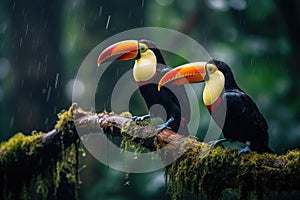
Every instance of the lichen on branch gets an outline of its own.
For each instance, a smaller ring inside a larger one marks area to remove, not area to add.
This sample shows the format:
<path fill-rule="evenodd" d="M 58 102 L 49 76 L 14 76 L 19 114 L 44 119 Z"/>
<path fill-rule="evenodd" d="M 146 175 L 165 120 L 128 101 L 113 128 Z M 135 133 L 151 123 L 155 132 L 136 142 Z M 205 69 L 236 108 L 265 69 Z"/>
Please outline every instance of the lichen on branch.
<path fill-rule="evenodd" d="M 0 191 L 1 189 L 0 199 L 60 199 L 64 198 L 73 199 L 78 199 L 78 186 L 79 182 L 78 169 L 78 157 L 79 141 L 72 117 L 68 111 L 59 114 L 59 118 L 55 129 L 47 133 L 33 131 L 31 135 L 26 136 L 20 132 L 16 134 L 6 142 L 0 143 Z"/>
<path fill-rule="evenodd" d="M 69 110 L 59 114 L 59 120 L 53 130 L 47 133 L 40 133 L 34 132 L 30 137 L 22 134 L 17 134 L 7 142 L 0 144 L 0 187 L 2 191 L 2 199 L 13 199 L 12 197 L 20 198 L 32 192 L 32 187 L 42 197 L 54 199 L 61 194 L 67 194 L 64 188 L 72 188 L 70 197 L 78 198 L 77 193 L 79 179 L 78 174 L 78 151 L 79 141 L 76 129 L 85 129 L 84 134 L 95 133 L 100 131 L 108 135 L 123 137 L 123 148 L 133 150 L 138 154 L 142 147 L 154 151 L 158 149 L 164 149 L 160 154 L 162 161 L 168 161 L 182 155 L 165 169 L 168 193 L 173 199 L 178 199 L 187 194 L 205 194 L 210 199 L 221 198 L 224 191 L 230 191 L 241 199 L 246 199 L 251 195 L 261 199 L 264 193 L 274 191 L 279 192 L 283 191 L 300 190 L 300 150 L 292 150 L 283 155 L 278 155 L 265 153 L 261 154 L 254 152 L 238 155 L 236 149 L 213 147 L 194 138 L 183 136 L 167 129 L 157 133 L 156 127 L 146 122 L 138 123 L 131 120 L 131 114 L 127 112 L 119 115 L 105 112 L 98 114 L 84 111 L 73 104 Z"/>
<path fill-rule="evenodd" d="M 194 138 L 189 137 L 185 137 L 168 129 L 156 133 L 156 128 L 148 123 L 140 124 L 132 121 L 129 114 L 124 116 L 111 113 L 102 113 L 97 115 L 100 127 L 106 130 L 106 134 L 120 135 L 123 139 L 123 143 L 130 142 L 127 144 L 138 143 L 137 148 L 141 146 L 151 149 L 164 147 L 164 151 L 160 155 L 163 161 L 168 161 L 181 154 L 180 158 L 166 168 L 166 173 L 168 192 L 174 199 L 180 199 L 183 195 L 191 193 L 198 194 L 206 194 L 208 198 L 213 199 L 220 198 L 224 192 L 229 190 L 242 199 L 246 199 L 252 195 L 260 199 L 264 193 L 274 191 L 279 192 L 283 191 L 300 190 L 300 150 L 292 150 L 284 155 L 269 154 L 267 153 L 261 154 L 254 152 L 238 155 L 238 149 L 223 148 L 219 147 L 214 148 L 206 143 L 198 141 Z"/>
<path fill-rule="evenodd" d="M 285 191 L 300 190 L 300 152 L 296 150 L 289 151 L 286 155 L 282 155 L 278 156 L 274 154 L 259 154 L 255 152 L 248 153 L 238 156 L 236 149 L 226 149 L 219 147 L 214 148 L 208 151 L 200 146 L 196 146 L 187 150 L 182 158 L 175 162 L 167 168 L 168 186 L 168 191 L 175 200 L 182 195 L 188 193 L 205 194 L 212 199 L 217 199 L 222 197 L 222 193 L 229 189 L 235 193 L 240 199 L 247 199 L 251 194 L 260 199 L 264 193 L 271 192 L 280 192 Z"/>

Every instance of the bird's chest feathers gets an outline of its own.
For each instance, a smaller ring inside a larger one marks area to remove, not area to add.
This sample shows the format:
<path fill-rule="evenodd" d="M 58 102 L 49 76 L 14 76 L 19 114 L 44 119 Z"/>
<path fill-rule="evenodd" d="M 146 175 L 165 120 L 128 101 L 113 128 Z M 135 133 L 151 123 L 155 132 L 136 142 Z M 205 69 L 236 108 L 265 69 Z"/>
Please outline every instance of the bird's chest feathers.
<path fill-rule="evenodd" d="M 219 71 L 217 71 L 212 74 L 209 75 L 209 80 L 206 81 L 205 87 L 203 93 L 203 101 L 206 106 L 209 106 L 215 103 L 218 99 L 222 93 L 224 89 L 225 79 L 223 73 Z"/>
<path fill-rule="evenodd" d="M 151 51 L 147 51 L 141 55 L 141 58 L 136 60 L 133 69 L 133 75 L 136 82 L 149 80 L 154 76 L 156 72 L 156 68 L 157 62 L 156 58 L 153 52 Z"/>

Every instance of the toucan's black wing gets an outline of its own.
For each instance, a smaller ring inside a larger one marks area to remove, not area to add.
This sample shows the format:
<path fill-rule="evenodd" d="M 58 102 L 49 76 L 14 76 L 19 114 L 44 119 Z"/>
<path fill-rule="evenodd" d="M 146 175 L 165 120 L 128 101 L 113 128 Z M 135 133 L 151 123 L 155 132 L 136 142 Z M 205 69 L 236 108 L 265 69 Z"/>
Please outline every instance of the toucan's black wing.
<path fill-rule="evenodd" d="M 264 118 L 261 114 L 257 106 L 254 102 L 251 97 L 250 97 L 245 93 L 241 91 L 237 90 L 233 91 L 226 91 L 224 94 L 226 98 L 228 107 L 230 107 L 234 115 L 241 117 L 244 117 L 241 119 L 245 119 L 246 122 L 248 122 L 249 126 L 257 128 L 260 130 L 266 131 L 268 130 L 268 126 Z"/>
<path fill-rule="evenodd" d="M 263 148 L 268 148 L 268 126 L 266 121 L 260 112 L 257 106 L 253 101 L 247 94 L 242 91 L 238 90 L 233 90 L 231 91 L 225 91 L 223 95 L 223 100 L 227 100 L 225 105 L 227 105 L 226 112 L 226 118 L 223 130 L 224 136 L 228 135 L 231 137 L 240 139 L 240 141 L 251 141 L 251 146 L 255 148 L 252 150 L 263 151 L 268 151 Z"/>

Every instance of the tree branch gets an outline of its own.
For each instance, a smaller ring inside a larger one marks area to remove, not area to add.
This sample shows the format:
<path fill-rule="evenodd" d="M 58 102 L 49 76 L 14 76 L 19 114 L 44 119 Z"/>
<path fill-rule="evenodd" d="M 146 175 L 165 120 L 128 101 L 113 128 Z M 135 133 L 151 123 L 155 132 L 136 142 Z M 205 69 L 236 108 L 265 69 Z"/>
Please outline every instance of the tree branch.
<path fill-rule="evenodd" d="M 99 130 L 108 135 L 119 136 L 142 145 L 146 148 L 153 150 L 164 148 L 164 152 L 160 155 L 163 161 L 167 161 L 181 154 L 182 156 L 166 168 L 168 191 L 172 196 L 175 199 L 186 193 L 203 193 L 207 194 L 209 198 L 219 198 L 225 190 L 229 189 L 235 191 L 242 198 L 246 198 L 252 191 L 259 199 L 265 192 L 272 191 L 279 191 L 300 190 L 300 152 L 297 150 L 290 151 L 286 155 L 264 154 L 260 154 L 253 152 L 238 156 L 236 149 L 226 149 L 219 147 L 213 148 L 207 144 L 190 137 L 184 137 L 168 129 L 156 133 L 156 127 L 146 122 L 139 123 L 132 121 L 130 113 L 123 113 L 119 115 L 112 113 L 102 113 L 98 114 L 84 111 L 73 104 L 69 110 L 59 115 L 60 120 L 58 122 L 55 129 L 45 134 L 36 134 L 32 136 L 23 136 L 21 144 L 16 146 L 16 141 L 12 142 L 13 138 L 0 146 L 0 159 L 1 163 L 0 172 L 5 174 L 9 168 L 17 163 L 27 163 L 29 172 L 34 174 L 36 169 L 38 171 L 43 171 L 43 167 L 58 155 L 60 151 L 64 152 L 78 141 L 77 129 L 85 129 L 84 134 L 88 134 Z M 30 167 L 36 164 L 40 157 L 48 158 L 38 162 L 44 163 L 32 169 Z M 8 188 L 4 186 L 0 188 Z M 15 170 L 19 169 L 17 166 Z"/>
<path fill-rule="evenodd" d="M 286 155 L 264 154 L 253 152 L 238 156 L 236 149 L 213 148 L 207 144 L 190 137 L 184 137 L 168 129 L 162 131 L 147 139 L 150 141 L 142 143 L 145 147 L 152 149 L 155 145 L 159 148 L 166 147 L 162 160 L 175 157 L 174 152 L 179 153 L 184 153 L 180 158 L 166 169 L 168 180 L 168 190 L 174 199 L 185 193 L 199 193 L 203 192 L 213 199 L 219 198 L 226 189 L 233 189 L 242 199 L 247 197 L 251 192 L 258 196 L 256 198 L 261 198 L 264 193 L 271 191 L 281 191 L 300 190 L 300 152 L 297 150 L 289 151 Z M 149 124 L 138 125 L 129 118 L 113 114 L 106 114 L 102 113 L 91 118 L 87 115 L 82 115 L 81 119 L 88 123 L 90 121 L 94 122 L 96 116 L 99 126 L 105 130 L 107 134 L 132 134 L 131 131 L 135 129 L 134 133 L 146 138 L 145 136 L 155 134 L 155 127 Z M 125 128 L 130 127 L 131 129 Z"/>

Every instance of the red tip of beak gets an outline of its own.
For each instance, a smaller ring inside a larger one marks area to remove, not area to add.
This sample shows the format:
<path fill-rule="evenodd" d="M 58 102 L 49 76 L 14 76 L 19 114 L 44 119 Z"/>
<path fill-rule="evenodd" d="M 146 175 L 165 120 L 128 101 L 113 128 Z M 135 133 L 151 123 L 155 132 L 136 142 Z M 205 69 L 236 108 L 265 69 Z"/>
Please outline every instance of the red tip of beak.
<path fill-rule="evenodd" d="M 159 82 L 158 87 L 159 92 L 161 88 L 161 87 L 167 84 L 178 85 L 182 85 L 188 83 L 202 82 L 204 79 L 206 72 L 205 68 L 206 62 L 196 62 L 194 63 L 189 63 L 175 68 L 168 72 L 163 76 Z"/>
<path fill-rule="evenodd" d="M 97 63 L 99 67 L 100 65 L 100 64 L 108 60 L 108 59 L 113 61 L 114 60 L 127 60 L 136 58 L 136 57 L 138 53 L 138 41 L 136 40 L 126 40 L 114 44 L 110 46 L 103 51 L 101 53 L 98 58 Z"/>

